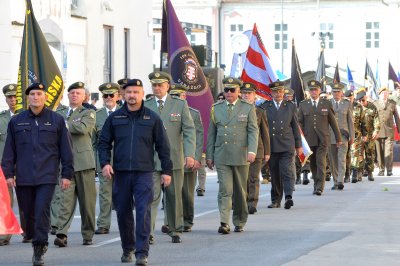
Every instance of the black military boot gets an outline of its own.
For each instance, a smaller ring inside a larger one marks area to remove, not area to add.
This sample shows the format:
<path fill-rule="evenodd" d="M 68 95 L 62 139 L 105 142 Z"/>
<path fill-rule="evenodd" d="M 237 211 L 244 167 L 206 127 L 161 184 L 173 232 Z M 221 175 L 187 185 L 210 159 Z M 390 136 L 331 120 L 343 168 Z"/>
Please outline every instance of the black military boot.
<path fill-rule="evenodd" d="M 358 173 L 357 169 L 352 169 L 352 183 L 357 183 L 358 180 L 357 179 Z"/>
<path fill-rule="evenodd" d="M 301 184 L 301 175 L 299 174 L 297 174 L 296 180 L 296 184 Z"/>
<path fill-rule="evenodd" d="M 308 178 L 308 172 L 304 171 L 306 172 L 303 172 L 303 185 L 308 185 L 309 181 L 310 182 Z"/>
<path fill-rule="evenodd" d="M 37 266 L 44 265 L 44 255 L 47 250 L 47 245 L 40 244 L 38 245 L 33 245 L 34 254 L 33 255 L 32 260 L 33 266 Z"/>

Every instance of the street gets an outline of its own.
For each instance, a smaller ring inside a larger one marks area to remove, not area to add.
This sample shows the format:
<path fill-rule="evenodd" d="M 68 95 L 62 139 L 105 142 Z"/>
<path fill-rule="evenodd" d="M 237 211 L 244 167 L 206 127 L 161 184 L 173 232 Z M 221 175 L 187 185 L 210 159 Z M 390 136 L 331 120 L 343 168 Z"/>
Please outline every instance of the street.
<path fill-rule="evenodd" d="M 196 216 L 193 231 L 182 235 L 182 244 L 172 244 L 169 236 L 161 233 L 160 229 L 163 219 L 163 211 L 159 211 L 156 228 L 156 243 L 150 246 L 149 265 L 335 265 L 400 265 L 400 232 L 399 228 L 400 216 L 400 166 L 395 166 L 393 177 L 375 177 L 375 182 L 369 182 L 365 177 L 361 183 L 346 183 L 343 191 L 331 191 L 332 181 L 326 183 L 325 190 L 321 198 L 312 194 L 312 182 L 308 185 L 297 185 L 293 197 L 295 206 L 288 210 L 282 208 L 269 210 L 267 206 L 270 202 L 270 185 L 260 185 L 261 189 L 258 211 L 255 215 L 250 215 L 244 232 L 225 235 L 218 235 L 219 217 L 217 202 L 218 183 L 215 172 L 208 173 L 205 197 L 195 197 L 195 206 Z M 49 248 L 45 256 L 45 265 L 121 265 L 120 258 L 122 252 L 120 244 L 115 212 L 113 212 L 112 225 L 109 235 L 94 235 L 93 246 L 83 246 L 80 231 L 80 217 L 78 208 L 68 235 L 68 248 L 57 248 L 53 243 L 55 236 L 49 235 Z M 32 249 L 30 244 L 21 244 L 22 236 L 13 236 L 10 246 L 0 247 L 0 265 L 31 265 Z"/>

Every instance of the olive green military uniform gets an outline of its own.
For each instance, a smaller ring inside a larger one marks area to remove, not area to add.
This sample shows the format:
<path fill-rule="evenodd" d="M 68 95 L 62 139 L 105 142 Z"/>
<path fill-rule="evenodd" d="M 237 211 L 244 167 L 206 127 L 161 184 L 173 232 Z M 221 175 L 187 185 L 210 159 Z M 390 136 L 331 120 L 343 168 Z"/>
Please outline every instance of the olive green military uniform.
<path fill-rule="evenodd" d="M 9 110 L 5 110 L 0 113 L 0 162 L 1 162 L 7 136 L 7 132 L 8 124 L 11 119 L 11 111 Z M 15 84 L 7 84 L 2 89 L 4 96 L 12 96 L 16 95 L 16 91 L 17 85 Z M 8 245 L 12 235 L 0 235 L 0 246 L 4 245 Z M 9 194 L 10 198 L 11 208 L 13 207 L 14 203 L 14 192 L 13 188 L 8 187 Z M 21 226 L 24 230 L 25 226 L 25 221 L 24 216 L 21 210 L 22 209 L 19 209 Z"/>
<path fill-rule="evenodd" d="M 159 114 L 166 129 L 171 149 L 171 159 L 173 163 L 173 171 L 171 183 L 165 190 L 165 213 L 168 219 L 169 235 L 174 236 L 178 235 L 183 231 L 184 225 L 183 221 L 182 192 L 184 177 L 184 157 L 195 157 L 196 136 L 194 124 L 186 101 L 167 95 L 161 112 L 158 107 L 157 98 L 155 97 L 150 98 L 145 101 L 145 106 Z M 158 207 L 161 199 L 161 164 L 156 153 L 155 156 L 155 171 L 153 176 L 154 186 L 154 195 L 151 214 L 151 236 L 154 236 L 154 230 Z"/>
<path fill-rule="evenodd" d="M 182 194 L 183 212 L 184 226 L 184 230 L 187 231 L 193 226 L 194 212 L 194 196 L 196 181 L 197 174 L 197 170 L 195 171 L 185 168 L 184 173 L 184 180 Z M 195 155 L 194 159 L 201 162 L 202 156 L 203 145 L 204 131 L 203 125 L 201 120 L 201 116 L 199 111 L 190 107 L 189 106 L 189 110 L 193 120 L 195 126 L 196 132 L 196 148 Z"/>
<path fill-rule="evenodd" d="M 229 224 L 230 218 L 230 212 L 232 208 L 232 197 L 234 194 L 233 201 L 233 214 L 232 218 L 234 226 L 242 227 L 246 224 L 248 216 L 248 211 L 246 199 L 247 182 L 249 167 L 247 160 L 248 153 L 257 153 L 258 139 L 259 130 L 257 124 L 257 119 L 254 105 L 250 104 L 243 100 L 238 99 L 231 108 L 227 101 L 216 103 L 212 106 L 211 117 L 208 132 L 206 159 L 213 161 L 216 166 L 219 184 L 218 199 L 218 203 L 221 224 Z"/>
<path fill-rule="evenodd" d="M 111 113 L 120 107 L 117 104 L 112 111 L 104 107 L 96 111 L 96 122 L 93 133 L 92 138 L 93 148 L 96 161 L 96 172 L 98 173 L 99 181 L 99 207 L 100 211 L 97 218 L 97 227 L 100 229 L 105 229 L 109 230 L 111 225 L 112 203 L 112 198 L 113 180 L 106 179 L 102 174 L 102 170 L 100 165 L 98 156 L 97 151 L 97 143 L 101 133 L 102 128 L 106 120 Z M 118 91 L 120 85 L 113 83 L 105 83 L 99 86 L 99 91 L 103 94 L 112 95 Z"/>
<path fill-rule="evenodd" d="M 353 171 L 352 182 L 355 182 L 361 179 L 362 173 L 362 168 L 364 157 L 364 152 L 362 138 L 366 136 L 367 134 L 365 127 L 365 114 L 361 104 L 357 102 L 353 102 L 353 114 L 354 130 L 355 136 L 354 141 L 350 149 L 351 164 L 351 168 Z"/>
<path fill-rule="evenodd" d="M 95 162 L 92 144 L 92 135 L 96 121 L 96 114 L 94 110 L 84 108 L 83 106 L 78 106 L 68 118 L 69 108 L 61 109 L 57 112 L 65 118 L 72 137 L 74 162 L 74 176 L 68 189 L 58 191 L 60 200 L 57 219 L 56 223 L 58 227 L 56 234 L 60 237 L 66 236 L 73 219 L 77 200 L 78 198 L 81 217 L 81 233 L 84 240 L 92 240 L 95 229 L 95 214 L 96 198 L 95 175 Z"/>
<path fill-rule="evenodd" d="M 375 149 L 375 142 L 372 138 L 373 134 L 378 134 L 380 128 L 380 124 L 378 111 L 376 107 L 372 102 L 368 102 L 367 106 L 363 107 L 365 114 L 365 123 L 367 134 L 367 140 L 364 144 L 365 156 L 365 163 L 363 168 L 367 171 L 370 176 L 374 170 L 375 154 L 376 156 Z"/>

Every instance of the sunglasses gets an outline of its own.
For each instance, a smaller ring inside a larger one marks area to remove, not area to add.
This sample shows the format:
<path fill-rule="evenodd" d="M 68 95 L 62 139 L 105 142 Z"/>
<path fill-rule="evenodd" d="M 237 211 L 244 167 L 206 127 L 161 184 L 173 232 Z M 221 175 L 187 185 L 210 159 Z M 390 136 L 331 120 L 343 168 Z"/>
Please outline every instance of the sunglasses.
<path fill-rule="evenodd" d="M 225 93 L 232 92 L 230 93 L 234 93 L 236 90 L 236 88 L 231 88 L 225 87 L 224 90 Z"/>
<path fill-rule="evenodd" d="M 218 100 L 224 100 L 226 98 L 220 97 L 219 96 Z"/>
<path fill-rule="evenodd" d="M 358 101 L 364 102 L 367 100 L 365 99 L 361 99 Z"/>
<path fill-rule="evenodd" d="M 114 94 L 102 94 L 104 95 L 101 97 L 105 98 L 109 98 L 107 97 L 114 98 Z"/>

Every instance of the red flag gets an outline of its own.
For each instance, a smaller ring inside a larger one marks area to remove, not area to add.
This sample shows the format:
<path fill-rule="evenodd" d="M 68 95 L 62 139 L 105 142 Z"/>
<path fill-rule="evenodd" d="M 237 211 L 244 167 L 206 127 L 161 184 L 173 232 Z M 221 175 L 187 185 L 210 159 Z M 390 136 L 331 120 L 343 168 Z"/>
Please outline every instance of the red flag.
<path fill-rule="evenodd" d="M 12 210 L 10 200 L 9 193 L 5 178 L 2 170 L 0 167 L 0 234 L 4 235 L 13 234 L 19 234 L 23 232 Z"/>
<path fill-rule="evenodd" d="M 299 125 L 299 130 L 301 134 L 301 138 L 302 144 L 303 153 L 299 156 L 298 156 L 300 160 L 302 166 L 304 166 L 309 157 L 310 156 L 311 156 L 313 152 L 311 150 L 305 138 L 300 126 Z"/>
<path fill-rule="evenodd" d="M 250 40 L 250 44 L 247 53 L 242 73 L 241 78 L 244 82 L 250 82 L 256 85 L 257 89 L 256 93 L 260 96 L 266 99 L 270 100 L 272 99 L 271 92 L 270 88 L 268 86 L 270 83 L 276 81 L 277 77 L 274 70 L 271 65 L 270 59 L 259 34 L 255 23 L 254 25 L 252 35 Z"/>

